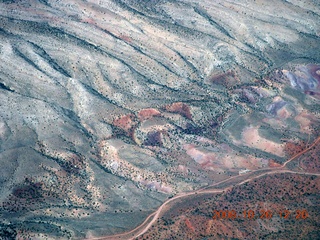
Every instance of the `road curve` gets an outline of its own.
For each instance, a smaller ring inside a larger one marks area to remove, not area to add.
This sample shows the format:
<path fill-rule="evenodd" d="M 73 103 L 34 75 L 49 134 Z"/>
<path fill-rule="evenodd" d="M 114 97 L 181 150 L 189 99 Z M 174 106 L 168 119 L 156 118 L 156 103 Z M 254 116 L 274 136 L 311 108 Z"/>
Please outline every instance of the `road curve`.
<path fill-rule="evenodd" d="M 238 186 L 253 180 L 254 179 L 262 177 L 266 175 L 274 174 L 279 173 L 291 173 L 309 175 L 313 175 L 320 176 L 320 173 L 297 172 L 285 168 L 287 164 L 305 153 L 309 151 L 320 142 L 320 135 L 311 145 L 302 151 L 296 154 L 290 158 L 279 167 L 262 169 L 246 173 L 246 174 L 234 176 L 227 179 L 214 184 L 195 191 L 189 192 L 181 193 L 171 198 L 166 201 L 154 212 L 147 217 L 144 222 L 134 229 L 128 232 L 123 233 L 114 235 L 95 238 L 91 238 L 89 239 L 94 240 L 127 239 L 134 239 L 142 235 L 148 231 L 150 227 L 154 224 L 165 209 L 168 204 L 174 202 L 175 200 L 185 198 L 194 195 L 208 194 L 221 193 L 230 189 L 235 186 Z M 228 185 L 223 188 L 218 188 L 216 187 L 222 184 Z"/>

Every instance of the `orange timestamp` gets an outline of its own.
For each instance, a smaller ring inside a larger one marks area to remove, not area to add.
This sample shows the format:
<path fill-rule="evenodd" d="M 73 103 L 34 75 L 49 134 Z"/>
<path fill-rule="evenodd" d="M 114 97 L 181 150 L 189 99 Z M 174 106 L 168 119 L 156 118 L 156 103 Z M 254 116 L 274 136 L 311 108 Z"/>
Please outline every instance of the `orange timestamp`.
<path fill-rule="evenodd" d="M 303 209 L 294 211 L 290 210 L 286 210 L 276 211 L 266 210 L 262 209 L 258 211 L 249 209 L 250 210 L 245 210 L 241 212 L 238 212 L 234 210 L 215 210 L 214 209 L 212 218 L 215 219 L 227 219 L 231 220 L 242 219 L 254 220 L 259 219 L 270 219 L 276 216 L 283 219 L 294 219 L 301 220 L 306 219 L 310 216 L 309 215 L 307 211 Z"/>

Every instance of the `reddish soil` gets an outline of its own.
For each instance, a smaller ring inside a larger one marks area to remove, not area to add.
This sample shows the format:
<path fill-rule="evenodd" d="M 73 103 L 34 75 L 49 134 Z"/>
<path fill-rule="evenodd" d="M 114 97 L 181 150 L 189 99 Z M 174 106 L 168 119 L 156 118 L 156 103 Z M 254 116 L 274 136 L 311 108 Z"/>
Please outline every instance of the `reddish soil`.
<path fill-rule="evenodd" d="M 240 239 L 283 239 L 287 237 L 294 239 L 315 239 L 314 237 L 319 236 L 320 208 L 320 199 L 319 195 L 320 187 L 320 177 L 283 173 L 279 174 L 269 175 L 245 184 L 235 187 L 229 192 L 223 194 L 213 195 L 208 194 L 206 198 L 200 197 L 194 197 L 186 201 L 175 204 L 164 214 L 150 230 L 138 239 L 229 239 L 233 238 Z M 233 210 L 238 214 L 236 219 L 227 218 L 213 219 L 213 210 L 223 210 L 228 211 Z M 255 215 L 253 219 L 249 219 L 248 216 L 250 209 Z M 265 213 L 268 209 L 270 213 L 268 220 Z M 303 219 L 302 213 L 308 213 L 307 218 Z M 242 217 L 246 210 L 246 218 Z M 283 218 L 288 214 L 287 219 Z"/>
<path fill-rule="evenodd" d="M 177 113 L 187 118 L 188 119 L 192 120 L 192 115 L 190 109 L 190 108 L 187 104 L 180 102 L 176 102 L 178 103 L 175 103 L 168 105 L 165 106 L 165 110 L 169 112 L 176 113 Z"/>

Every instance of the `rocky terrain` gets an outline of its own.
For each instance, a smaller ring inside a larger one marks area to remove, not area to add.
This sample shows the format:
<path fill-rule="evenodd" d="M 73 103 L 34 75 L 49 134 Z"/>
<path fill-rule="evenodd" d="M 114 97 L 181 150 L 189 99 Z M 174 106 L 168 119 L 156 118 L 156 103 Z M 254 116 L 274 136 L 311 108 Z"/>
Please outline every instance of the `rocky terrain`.
<path fill-rule="evenodd" d="M 320 233 L 319 230 L 319 177 L 285 174 L 281 174 L 264 177 L 233 189 L 225 194 L 201 196 L 173 206 L 157 222 L 150 230 L 138 239 L 284 239 L 288 238 L 297 239 L 318 239 Z M 215 210 L 228 212 L 225 219 L 221 213 L 220 219 L 213 219 Z M 237 218 L 232 218 L 232 211 L 237 212 Z M 251 220 L 249 212 L 254 212 L 254 216 Z M 300 214 L 305 211 L 307 215 Z M 270 215 L 264 214 L 269 211 Z M 267 182 L 269 187 L 265 188 Z"/>
<path fill-rule="evenodd" d="M 231 188 L 223 193 L 215 194 L 197 195 L 183 199 L 179 202 L 168 206 L 166 210 L 148 232 L 139 237 L 138 239 L 284 239 L 288 238 L 297 239 L 318 239 L 320 234 L 319 229 L 319 203 L 320 175 L 305 175 L 306 170 L 309 172 L 314 169 L 305 169 L 306 165 L 312 162 L 319 167 L 320 145 L 319 143 L 307 154 L 303 155 L 296 160 L 296 170 L 300 169 L 300 174 L 282 173 L 270 174 L 235 187 Z M 285 153 L 290 154 L 289 150 Z"/>
<path fill-rule="evenodd" d="M 23 1 L 1 0 L 0 5 L 0 163 L 0 236 L 4 239 L 84 239 L 126 232 L 138 226 L 167 199 L 182 193 L 199 189 L 229 178 L 259 170 L 279 167 L 295 154 L 302 151 L 319 136 L 320 82 L 320 7 L 318 1 L 278 0 L 265 1 L 155 0 L 146 1 L 130 0 L 90 0 L 86 1 L 30 0 Z M 199 199 L 199 211 L 192 206 L 181 205 L 185 215 L 175 214 L 164 232 L 161 228 L 170 217 L 163 218 L 147 236 L 154 234 L 169 239 L 177 228 L 187 238 L 198 238 L 223 236 L 236 238 L 260 236 L 271 231 L 270 239 L 285 234 L 288 228 L 295 235 L 302 229 L 302 223 L 292 222 L 279 226 L 259 223 L 251 228 L 263 228 L 258 232 L 252 233 L 248 222 L 211 222 L 210 215 L 214 207 L 238 207 L 271 204 L 273 208 L 296 207 L 294 202 L 299 202 L 312 213 L 317 214 L 319 180 L 315 175 L 281 173 L 264 177 L 234 188 L 230 193 Z M 313 150 L 287 165 L 290 170 L 318 174 L 320 165 L 317 150 Z M 301 236 L 312 237 L 319 221 L 313 214 Z M 262 194 L 271 188 L 285 188 L 282 198 Z M 221 232 L 214 232 L 213 228 L 221 228 Z"/>

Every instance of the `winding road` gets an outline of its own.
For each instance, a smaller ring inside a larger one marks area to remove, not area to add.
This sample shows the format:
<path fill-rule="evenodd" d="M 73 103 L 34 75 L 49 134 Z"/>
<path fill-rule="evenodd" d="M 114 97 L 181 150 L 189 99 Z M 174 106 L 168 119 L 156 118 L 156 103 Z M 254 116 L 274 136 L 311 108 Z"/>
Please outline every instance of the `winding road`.
<path fill-rule="evenodd" d="M 313 175 L 320 176 L 320 173 L 297 172 L 285 168 L 287 164 L 305 153 L 309 151 L 320 142 L 320 135 L 311 145 L 302 151 L 296 154 L 283 163 L 282 166 L 270 168 L 261 169 L 249 172 L 245 174 L 234 176 L 227 179 L 214 184 L 195 191 L 182 193 L 178 194 L 164 202 L 158 209 L 147 217 L 144 222 L 134 229 L 128 232 L 123 233 L 114 235 L 95 238 L 89 238 L 92 240 L 111 240 L 122 239 L 120 240 L 134 239 L 142 235 L 147 232 L 154 223 L 155 223 L 162 213 L 166 211 L 167 204 L 174 202 L 175 200 L 185 198 L 189 196 L 196 195 L 216 193 L 221 193 L 227 191 L 231 189 L 235 186 L 241 185 L 248 182 L 260 177 L 271 174 L 282 173 L 293 173 L 307 175 Z"/>

